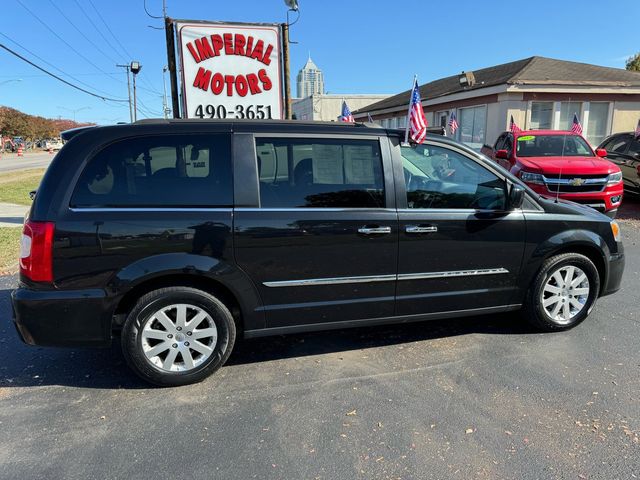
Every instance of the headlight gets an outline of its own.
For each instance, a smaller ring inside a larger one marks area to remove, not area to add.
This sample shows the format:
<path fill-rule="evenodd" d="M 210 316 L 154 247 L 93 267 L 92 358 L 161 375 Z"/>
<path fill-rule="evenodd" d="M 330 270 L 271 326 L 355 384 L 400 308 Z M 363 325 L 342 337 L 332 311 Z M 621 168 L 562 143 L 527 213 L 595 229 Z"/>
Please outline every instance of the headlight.
<path fill-rule="evenodd" d="M 520 173 L 520 177 L 524 183 L 530 183 L 544 185 L 544 179 L 542 174 L 530 173 L 531 172 L 521 171 Z"/>
<path fill-rule="evenodd" d="M 622 181 L 622 172 L 618 172 L 610 174 L 609 173 L 607 185 L 610 186 L 615 185 Z"/>
<path fill-rule="evenodd" d="M 621 240 L 621 232 L 618 223 L 614 220 L 610 222 L 610 225 L 611 229 L 614 239 L 618 242 L 622 241 Z"/>

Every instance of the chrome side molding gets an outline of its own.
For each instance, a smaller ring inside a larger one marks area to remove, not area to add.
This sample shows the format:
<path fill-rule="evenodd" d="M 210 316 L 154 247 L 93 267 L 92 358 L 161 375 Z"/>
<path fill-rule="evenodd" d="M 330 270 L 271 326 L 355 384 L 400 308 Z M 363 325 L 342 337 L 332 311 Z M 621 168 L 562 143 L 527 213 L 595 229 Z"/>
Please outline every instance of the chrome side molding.
<path fill-rule="evenodd" d="M 296 280 L 276 281 L 262 282 L 265 287 L 284 287 L 307 286 L 329 285 L 359 283 L 367 283 L 409 280 L 432 279 L 483 275 L 506 274 L 510 272 L 504 268 L 492 268 L 490 269 L 483 269 L 437 272 L 411 273 L 395 275 L 382 275 L 343 277 L 321 278 Z"/>

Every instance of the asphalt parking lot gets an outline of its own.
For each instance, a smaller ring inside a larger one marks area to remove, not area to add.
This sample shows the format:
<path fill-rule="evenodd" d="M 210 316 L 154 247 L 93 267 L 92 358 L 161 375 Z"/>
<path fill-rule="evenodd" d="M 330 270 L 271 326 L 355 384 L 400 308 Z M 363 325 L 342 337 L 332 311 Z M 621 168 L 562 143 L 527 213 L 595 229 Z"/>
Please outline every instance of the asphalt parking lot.
<path fill-rule="evenodd" d="M 588 321 L 569 332 L 543 335 L 532 331 L 514 314 L 260 339 L 242 342 L 219 373 L 199 385 L 172 389 L 153 389 L 139 381 L 127 368 L 117 345 L 105 350 L 35 348 L 22 345 L 10 322 L 9 293 L 17 278 L 0 276 L 0 478 L 5 479 L 118 479 L 157 478 L 284 479 L 483 478 L 536 479 L 626 479 L 640 477 L 640 314 L 637 290 L 640 283 L 640 226 L 636 220 L 621 220 L 628 261 L 622 291 L 600 300 Z M 634 218 L 634 205 L 620 216 Z"/>

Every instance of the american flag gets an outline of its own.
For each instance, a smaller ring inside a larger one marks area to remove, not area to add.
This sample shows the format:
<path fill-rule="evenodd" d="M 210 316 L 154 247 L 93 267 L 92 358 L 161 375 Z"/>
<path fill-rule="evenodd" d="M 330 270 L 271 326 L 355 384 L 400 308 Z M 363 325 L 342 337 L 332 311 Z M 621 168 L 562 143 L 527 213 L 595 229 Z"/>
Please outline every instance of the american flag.
<path fill-rule="evenodd" d="M 346 103 L 347 102 L 343 100 L 342 109 L 342 114 L 340 118 L 341 121 L 346 122 L 354 122 L 354 118 L 349 108 Z"/>
<path fill-rule="evenodd" d="M 639 118 L 635 131 L 635 137 L 640 139 L 640 120 Z"/>
<path fill-rule="evenodd" d="M 572 125 L 571 130 L 571 132 L 578 135 L 582 135 L 583 131 L 582 127 L 578 118 L 577 113 L 574 113 Z"/>
<path fill-rule="evenodd" d="M 426 136 L 426 132 L 427 122 L 421 102 L 417 80 L 415 77 L 414 81 L 408 115 L 408 121 L 407 132 L 410 132 L 411 139 L 415 142 L 419 144 L 423 142 Z"/>
<path fill-rule="evenodd" d="M 514 119 L 513 115 L 511 115 L 510 122 L 510 126 L 509 128 L 512 133 L 519 133 L 522 131 L 515 122 Z"/>
<path fill-rule="evenodd" d="M 455 111 L 451 111 L 450 118 L 448 124 L 449 129 L 451 136 L 454 136 L 459 126 L 456 115 Z"/>

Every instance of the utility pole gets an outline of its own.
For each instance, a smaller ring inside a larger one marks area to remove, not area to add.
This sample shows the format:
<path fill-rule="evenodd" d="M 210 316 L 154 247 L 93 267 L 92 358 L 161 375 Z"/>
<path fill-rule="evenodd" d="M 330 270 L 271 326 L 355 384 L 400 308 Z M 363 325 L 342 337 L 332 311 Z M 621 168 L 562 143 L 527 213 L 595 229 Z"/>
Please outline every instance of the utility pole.
<path fill-rule="evenodd" d="M 125 68 L 127 73 L 127 78 L 128 98 L 129 102 L 130 118 L 130 122 L 132 123 L 134 122 L 134 118 L 132 106 L 131 88 L 130 83 L 130 65 L 128 64 L 125 65 L 121 64 L 116 64 L 116 67 Z M 135 83 L 135 78 L 134 81 Z"/>
<path fill-rule="evenodd" d="M 164 118 L 168 120 L 168 115 L 170 112 L 170 110 L 168 106 L 167 94 L 166 81 L 166 75 L 165 75 L 168 70 L 168 66 L 164 66 L 163 69 L 163 110 Z"/>
<path fill-rule="evenodd" d="M 286 119 L 291 120 L 292 118 L 291 103 L 290 69 L 289 42 L 289 26 L 288 22 L 281 25 L 282 33 L 283 58 L 284 64 L 285 103 L 285 115 Z"/>
<path fill-rule="evenodd" d="M 142 65 L 137 61 L 132 61 L 130 64 L 130 70 L 133 75 L 133 122 L 137 121 L 137 99 L 136 80 L 137 74 L 141 71 Z"/>

